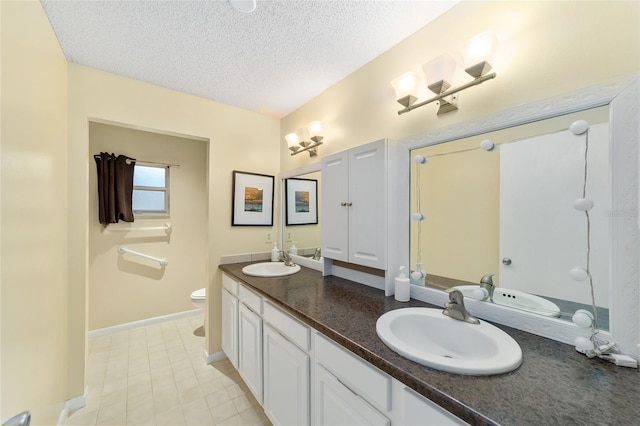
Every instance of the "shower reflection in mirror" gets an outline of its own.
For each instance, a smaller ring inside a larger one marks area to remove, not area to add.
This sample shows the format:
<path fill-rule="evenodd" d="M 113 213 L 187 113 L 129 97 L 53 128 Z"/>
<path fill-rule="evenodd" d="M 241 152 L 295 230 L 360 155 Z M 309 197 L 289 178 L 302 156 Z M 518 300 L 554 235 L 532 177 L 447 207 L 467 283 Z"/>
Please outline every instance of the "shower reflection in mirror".
<path fill-rule="evenodd" d="M 546 316 L 570 320 L 578 310 L 580 318 L 585 311 L 593 316 L 592 329 L 608 329 L 609 231 L 610 193 L 608 107 L 595 109 L 468 138 L 413 150 L 411 201 L 411 278 L 413 284 L 446 290 L 456 287 L 467 297 L 507 306 Z M 480 279 L 494 273 L 491 285 L 496 285 L 490 299 L 482 289 Z M 585 130 L 578 135 L 576 128 Z"/>

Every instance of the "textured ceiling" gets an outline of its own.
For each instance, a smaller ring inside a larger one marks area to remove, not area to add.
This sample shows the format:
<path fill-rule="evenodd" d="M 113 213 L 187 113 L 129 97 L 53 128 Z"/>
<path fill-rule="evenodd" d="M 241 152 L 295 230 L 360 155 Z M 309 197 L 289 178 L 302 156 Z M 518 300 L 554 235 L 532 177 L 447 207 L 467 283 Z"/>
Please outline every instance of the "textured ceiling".
<path fill-rule="evenodd" d="M 256 10 L 249 14 L 237 12 L 226 0 L 174 1 L 97 1 L 41 0 L 43 6 L 66 57 L 69 61 L 246 109 L 280 117 L 292 111 L 407 37 L 460 1 L 394 1 L 352 0 L 335 1 L 319 0 L 258 1 Z"/>

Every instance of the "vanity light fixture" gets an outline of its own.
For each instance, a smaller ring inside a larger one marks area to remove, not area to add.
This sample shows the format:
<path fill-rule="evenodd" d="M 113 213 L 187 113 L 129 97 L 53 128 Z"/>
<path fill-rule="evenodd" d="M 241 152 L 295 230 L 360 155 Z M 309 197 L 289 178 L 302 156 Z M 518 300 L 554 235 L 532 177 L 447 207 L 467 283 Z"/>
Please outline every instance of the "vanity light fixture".
<path fill-rule="evenodd" d="M 438 115 L 457 110 L 457 93 L 466 89 L 480 84 L 496 77 L 496 72 L 488 73 L 492 68 L 491 61 L 497 45 L 497 39 L 494 34 L 487 32 L 474 37 L 465 44 L 464 51 L 464 64 L 465 72 L 474 78 L 470 82 L 454 88 L 450 88 L 452 79 L 457 65 L 456 60 L 449 54 L 442 55 L 424 64 L 423 68 L 424 74 L 414 72 L 406 73 L 391 82 L 396 92 L 396 99 L 404 108 L 398 111 L 398 116 L 435 101 L 439 103 Z M 423 86 L 423 81 L 426 81 L 427 88 L 437 95 L 421 102 L 416 103 L 419 97 L 419 91 Z"/>
<path fill-rule="evenodd" d="M 321 121 L 313 121 L 305 128 L 300 128 L 294 133 L 290 133 L 284 136 L 288 146 L 288 148 L 292 151 L 291 156 L 304 152 L 309 152 L 310 157 L 317 156 L 317 147 L 323 144 L 323 127 Z"/>

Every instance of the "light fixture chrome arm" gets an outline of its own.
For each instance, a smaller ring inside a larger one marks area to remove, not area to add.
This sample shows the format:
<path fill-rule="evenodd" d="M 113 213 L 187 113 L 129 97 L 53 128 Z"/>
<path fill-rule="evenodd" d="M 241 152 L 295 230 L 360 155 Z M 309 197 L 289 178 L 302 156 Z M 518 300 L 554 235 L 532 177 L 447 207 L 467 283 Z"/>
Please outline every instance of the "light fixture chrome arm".
<path fill-rule="evenodd" d="M 454 94 L 464 90 L 471 87 L 481 84 L 486 81 L 495 78 L 497 74 L 494 72 L 476 78 L 470 82 L 461 86 L 448 90 L 442 93 L 422 102 L 410 105 L 398 111 L 398 116 L 433 102 L 441 100 L 446 97 Z"/>
<path fill-rule="evenodd" d="M 323 144 L 322 139 L 321 137 L 319 140 L 311 142 L 304 142 L 300 144 L 300 145 L 304 146 L 302 148 L 297 148 L 297 146 L 295 150 L 292 150 L 291 156 L 293 156 L 303 152 L 308 151 L 310 152 L 310 156 L 312 157 L 317 155 L 317 147 Z M 304 143 L 309 144 L 305 146 L 303 144 Z"/>

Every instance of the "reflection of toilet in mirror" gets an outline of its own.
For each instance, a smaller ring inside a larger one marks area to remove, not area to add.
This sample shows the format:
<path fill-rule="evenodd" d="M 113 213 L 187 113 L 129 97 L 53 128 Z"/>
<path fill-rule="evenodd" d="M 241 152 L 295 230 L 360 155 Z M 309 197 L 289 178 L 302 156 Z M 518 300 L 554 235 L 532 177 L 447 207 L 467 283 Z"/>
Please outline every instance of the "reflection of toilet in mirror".
<path fill-rule="evenodd" d="M 206 288 L 201 288 L 191 293 L 190 299 L 192 304 L 197 308 L 201 309 L 203 312 L 206 307 Z M 201 326 L 194 330 L 194 335 L 202 337 L 205 335 L 204 326 Z"/>

